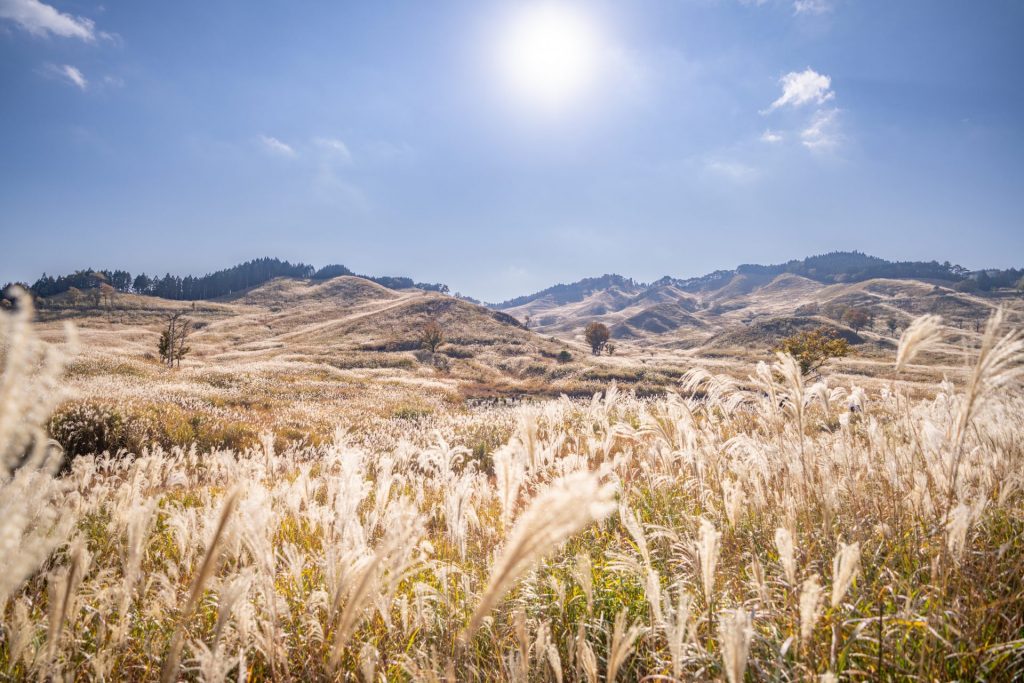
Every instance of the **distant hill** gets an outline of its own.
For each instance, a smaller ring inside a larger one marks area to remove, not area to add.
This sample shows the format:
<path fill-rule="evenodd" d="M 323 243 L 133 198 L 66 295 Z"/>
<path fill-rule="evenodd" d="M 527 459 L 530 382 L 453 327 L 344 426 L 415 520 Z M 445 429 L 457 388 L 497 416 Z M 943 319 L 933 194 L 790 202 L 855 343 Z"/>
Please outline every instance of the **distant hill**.
<path fill-rule="evenodd" d="M 520 306 L 536 299 L 545 298 L 556 304 L 562 304 L 580 301 L 592 292 L 617 288 L 621 290 L 634 293 L 647 286 L 636 282 L 631 279 L 615 274 L 608 274 L 598 277 L 588 278 L 569 284 L 558 284 L 534 294 L 522 296 L 498 304 L 490 305 L 494 308 L 501 309 Z"/>
<path fill-rule="evenodd" d="M 188 302 L 146 294 L 110 291 L 117 277 L 84 276 L 110 286 L 52 294 L 36 301 L 36 321 L 49 327 L 51 339 L 60 340 L 64 322 L 73 321 L 95 362 L 109 369 L 129 364 L 141 376 L 151 377 L 162 368 L 154 359 L 158 338 L 171 313 L 184 314 L 193 325 L 191 364 L 211 368 L 273 367 L 324 383 L 321 390 L 335 396 L 351 395 L 377 385 L 395 402 L 416 386 L 457 393 L 473 400 L 537 394 L 591 396 L 614 379 L 642 393 L 672 390 L 687 369 L 705 361 L 715 367 L 729 366 L 738 359 L 768 359 L 781 338 L 826 325 L 856 347 L 855 357 L 843 366 L 849 374 L 888 368 L 901 331 L 925 312 L 942 315 L 950 341 L 935 360 L 946 364 L 941 372 L 952 371 L 963 345 L 976 343 L 992 310 L 1003 307 L 1009 324 L 1024 325 L 1024 298 L 1009 289 L 983 293 L 975 280 L 873 278 L 860 281 L 829 282 L 809 277 L 839 279 L 812 259 L 795 263 L 806 275 L 749 266 L 689 280 L 666 278 L 647 285 L 615 274 L 551 288 L 519 305 L 498 311 L 441 292 L 399 287 L 346 273 L 340 265 L 310 273 L 303 265 L 272 261 L 222 274 L 228 289 L 265 276 L 267 270 L 288 269 L 290 273 L 207 300 Z M 606 355 L 593 356 L 582 331 L 590 321 L 607 324 L 614 342 Z M 421 332 L 432 322 L 442 327 L 444 342 L 436 353 L 422 349 Z M 960 288 L 964 282 L 976 282 L 978 291 Z M 1002 273 L 985 272 L 992 282 Z"/>
<path fill-rule="evenodd" d="M 873 280 L 914 281 L 953 287 L 964 292 L 982 292 L 1014 286 L 1024 275 L 1024 269 L 970 271 L 948 262 L 892 261 L 854 251 L 829 253 L 773 265 L 743 264 L 732 270 L 719 270 L 694 278 L 664 277 L 652 283 L 643 283 L 614 273 L 558 285 L 487 307 L 530 321 L 540 328 L 567 330 L 577 320 L 611 315 L 621 337 L 643 336 L 650 333 L 699 328 L 711 322 L 694 316 L 699 306 L 716 311 L 739 308 L 738 298 L 747 296 L 773 283 L 776 289 L 790 289 L 801 281 L 800 292 L 806 296 L 817 286 L 852 284 Z M 358 275 L 339 263 L 319 268 L 269 257 L 250 261 L 201 276 L 133 275 L 126 270 L 96 270 L 88 268 L 55 277 L 45 274 L 31 285 L 24 285 L 36 297 L 48 298 L 77 290 L 99 300 L 103 289 L 179 301 L 216 300 L 234 296 L 281 277 L 317 283 L 340 277 L 358 277 L 395 291 L 415 289 L 448 294 L 445 284 L 416 282 L 409 277 Z M 474 304 L 478 300 L 459 294 L 455 297 Z"/>
<path fill-rule="evenodd" d="M 890 320 L 899 329 L 914 315 L 926 312 L 941 314 L 953 324 L 977 326 L 998 302 L 985 300 L 980 296 L 1002 288 L 1001 296 L 1013 296 L 1006 288 L 1016 285 L 1024 270 L 972 271 L 948 263 L 928 262 L 894 262 L 857 252 L 835 252 L 774 265 L 744 264 L 732 270 L 719 270 L 700 277 L 682 279 L 667 276 L 647 285 L 615 274 L 560 285 L 492 306 L 529 323 L 530 328 L 543 334 L 579 335 L 590 321 L 606 323 L 615 339 L 687 349 L 750 346 L 755 339 L 773 343 L 781 332 L 828 324 L 843 329 L 847 309 L 859 309 L 869 317 L 871 328 L 884 333 Z"/>
<path fill-rule="evenodd" d="M 718 270 L 702 276 L 682 279 L 666 276 L 655 282 L 646 285 L 616 274 L 580 280 L 574 283 L 556 285 L 530 295 L 521 296 L 492 306 L 499 309 L 514 308 L 538 299 L 548 299 L 556 303 L 579 301 L 594 291 L 616 287 L 634 291 L 671 285 L 688 292 L 700 292 L 720 288 L 738 275 L 769 281 L 779 274 L 789 273 L 824 283 L 857 282 L 876 278 L 933 280 L 955 283 L 971 276 L 970 270 L 948 263 L 913 261 L 895 262 L 857 252 L 841 252 L 837 251 L 774 265 L 743 264 L 732 270 Z M 1019 278 L 1024 272 L 1013 271 Z"/>
<path fill-rule="evenodd" d="M 112 286 L 115 291 L 156 297 L 173 300 L 211 300 L 244 291 L 282 277 L 320 281 L 342 276 L 357 276 L 394 290 L 417 289 L 447 293 L 448 286 L 438 283 L 418 283 L 407 277 L 399 276 L 374 276 L 358 275 L 339 263 L 318 268 L 302 263 L 295 264 L 275 258 L 266 257 L 249 261 L 202 276 L 178 276 L 169 274 L 151 277 L 143 273 L 134 277 L 126 270 L 95 270 L 91 268 L 81 269 L 70 274 L 53 277 L 44 273 L 34 284 L 25 286 L 35 297 L 49 297 L 66 292 L 73 288 L 83 291 L 97 289 L 104 285 Z"/>

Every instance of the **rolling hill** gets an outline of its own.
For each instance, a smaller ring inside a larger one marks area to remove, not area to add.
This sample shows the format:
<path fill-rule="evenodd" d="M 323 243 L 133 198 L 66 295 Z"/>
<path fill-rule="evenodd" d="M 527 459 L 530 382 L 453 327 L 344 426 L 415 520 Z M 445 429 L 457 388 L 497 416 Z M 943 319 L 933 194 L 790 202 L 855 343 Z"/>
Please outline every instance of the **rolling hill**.
<path fill-rule="evenodd" d="M 724 349 L 754 342 L 771 345 L 784 335 L 811 326 L 828 325 L 861 342 L 889 346 L 869 334 L 865 340 L 843 324 L 843 312 L 851 307 L 861 309 L 869 315 L 871 329 L 880 330 L 892 319 L 897 330 L 922 313 L 942 314 L 951 325 L 974 326 L 1013 293 L 959 291 L 968 276 L 965 270 L 948 264 L 917 262 L 891 262 L 854 252 L 835 253 L 774 266 L 745 265 L 731 271 L 717 271 L 701 277 L 686 279 L 666 277 L 647 285 L 614 274 L 561 285 L 493 306 L 529 323 L 530 328 L 543 334 L 578 334 L 591 321 L 606 323 L 615 339 L 664 348 L 701 349 L 718 354 Z"/>
<path fill-rule="evenodd" d="M 832 364 L 830 373 L 856 375 L 861 381 L 889 377 L 892 354 L 900 331 L 921 313 L 940 313 L 949 329 L 948 340 L 929 358 L 935 372 L 958 377 L 963 348 L 976 344 L 984 319 L 998 306 L 1009 307 L 1009 320 L 1021 324 L 1022 299 L 1010 290 L 986 292 L 957 291 L 955 281 L 879 277 L 858 279 L 799 265 L 775 273 L 775 268 L 747 266 L 687 280 L 668 277 L 646 284 L 613 274 L 558 286 L 491 308 L 435 291 L 346 274 L 328 278 L 279 277 L 208 300 L 185 301 L 119 290 L 100 301 L 70 289 L 37 299 L 37 315 L 45 338 L 60 341 L 66 321 L 75 323 L 81 343 L 72 384 L 85 394 L 130 395 L 160 387 L 172 398 L 184 380 L 235 386 L 238 377 L 251 377 L 252 393 L 268 405 L 315 381 L 325 402 L 372 399 L 375 409 L 422 403 L 424 390 L 439 401 L 534 395 L 590 395 L 614 380 L 646 394 L 674 390 L 682 374 L 696 366 L 740 374 L 751 360 L 768 359 L 781 339 L 796 332 L 829 325 L 856 347 L 852 357 Z M 169 315 L 177 311 L 192 322 L 191 349 L 179 372 L 168 372 L 157 359 L 157 341 Z M 593 356 L 583 338 L 583 328 L 594 320 L 610 327 L 615 355 Z M 446 339 L 435 354 L 421 349 L 420 334 L 430 321 L 441 325 Z M 844 309 L 863 308 L 870 322 L 856 331 L 842 322 Z"/>

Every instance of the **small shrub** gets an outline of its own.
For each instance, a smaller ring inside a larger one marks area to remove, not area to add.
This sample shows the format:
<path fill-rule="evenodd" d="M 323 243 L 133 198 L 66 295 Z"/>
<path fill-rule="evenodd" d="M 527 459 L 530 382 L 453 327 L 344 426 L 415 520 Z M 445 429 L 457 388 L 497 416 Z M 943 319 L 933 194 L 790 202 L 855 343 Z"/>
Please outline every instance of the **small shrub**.
<path fill-rule="evenodd" d="M 804 375 L 816 372 L 830 359 L 843 357 L 849 354 L 849 344 L 846 340 L 839 337 L 833 328 L 821 327 L 812 331 L 799 333 L 784 339 L 776 350 L 789 354 L 796 359 Z"/>
<path fill-rule="evenodd" d="M 851 307 L 845 310 L 843 314 L 842 321 L 857 331 L 868 325 L 870 321 L 870 316 L 868 312 L 863 309 Z"/>
<path fill-rule="evenodd" d="M 591 322 L 585 329 L 584 335 L 587 342 L 591 347 L 594 354 L 599 356 L 610 338 L 610 331 L 604 324 L 597 322 Z"/>
<path fill-rule="evenodd" d="M 241 451 L 259 444 L 259 434 L 250 423 L 222 419 L 169 404 L 153 404 L 127 408 L 118 404 L 93 401 L 68 403 L 53 414 L 48 424 L 49 436 L 62 445 L 67 460 L 82 455 L 109 453 L 141 454 L 145 449 L 157 446 L 167 449 L 194 445 L 200 450 L 232 449 Z"/>
<path fill-rule="evenodd" d="M 51 437 L 63 447 L 66 459 L 71 459 L 80 455 L 124 451 L 136 452 L 140 451 L 148 430 L 144 426 L 126 419 L 124 415 L 114 406 L 91 402 L 68 404 L 56 412 L 51 418 L 48 425 L 48 431 Z"/>
<path fill-rule="evenodd" d="M 395 408 L 391 413 L 391 417 L 395 419 L 406 420 L 419 420 L 430 416 L 434 412 L 429 408 L 416 405 L 403 405 Z"/>

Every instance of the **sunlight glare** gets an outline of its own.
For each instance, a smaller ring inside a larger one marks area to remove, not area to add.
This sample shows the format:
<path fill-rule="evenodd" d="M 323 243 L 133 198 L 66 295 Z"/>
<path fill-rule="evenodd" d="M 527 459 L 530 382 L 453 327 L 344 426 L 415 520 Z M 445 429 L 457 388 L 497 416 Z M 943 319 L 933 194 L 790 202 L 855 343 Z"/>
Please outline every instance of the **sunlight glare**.
<path fill-rule="evenodd" d="M 598 72 L 598 37 L 593 23 L 585 16 L 569 7 L 556 4 L 539 4 L 524 8 L 511 21 L 499 46 L 499 64 L 506 82 L 514 97 L 522 103 L 545 110 L 560 110 L 579 99 L 593 82 Z"/>

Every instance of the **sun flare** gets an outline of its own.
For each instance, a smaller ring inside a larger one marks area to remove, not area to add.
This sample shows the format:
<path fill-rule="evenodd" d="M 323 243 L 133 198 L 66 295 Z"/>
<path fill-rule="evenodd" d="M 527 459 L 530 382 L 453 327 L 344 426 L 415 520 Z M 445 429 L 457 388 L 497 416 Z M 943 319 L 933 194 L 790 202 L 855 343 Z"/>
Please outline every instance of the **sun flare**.
<path fill-rule="evenodd" d="M 525 8 L 509 22 L 499 45 L 499 65 L 506 84 L 514 97 L 522 103 L 547 110 L 560 109 L 578 100 L 592 84 L 598 73 L 599 40 L 596 29 L 590 18 L 569 7 L 555 4 L 542 4 Z"/>

